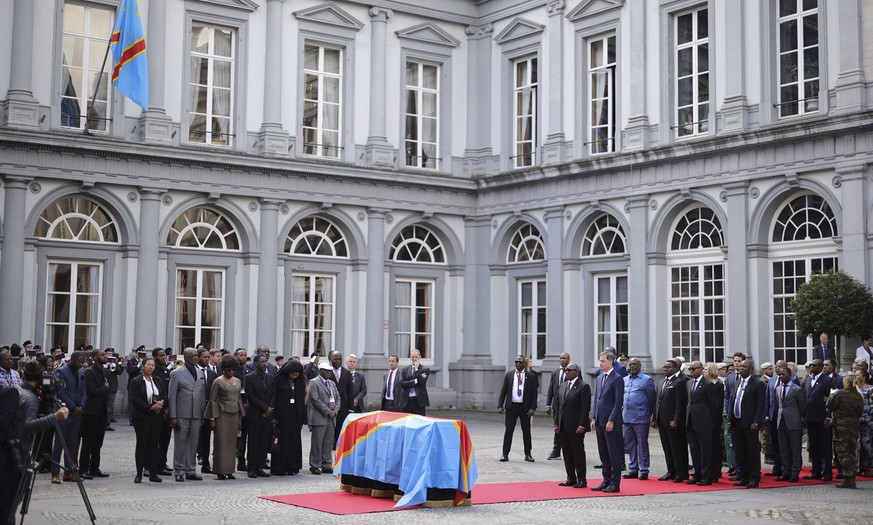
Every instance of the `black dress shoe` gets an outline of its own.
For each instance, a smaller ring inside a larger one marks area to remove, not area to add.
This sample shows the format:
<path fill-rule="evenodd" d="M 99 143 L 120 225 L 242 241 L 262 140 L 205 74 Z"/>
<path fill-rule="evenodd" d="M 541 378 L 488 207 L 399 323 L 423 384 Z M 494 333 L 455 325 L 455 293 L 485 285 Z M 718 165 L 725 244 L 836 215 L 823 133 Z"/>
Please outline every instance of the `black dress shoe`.
<path fill-rule="evenodd" d="M 822 476 L 821 480 L 822 479 L 824 481 L 832 481 L 832 476 Z"/>
<path fill-rule="evenodd" d="M 554 452 L 550 455 L 549 455 L 547 459 L 550 460 L 557 460 L 561 459 L 561 457 L 560 453 L 556 453 Z"/>
<path fill-rule="evenodd" d="M 596 469 L 600 469 L 602 468 L 602 464 L 598 464 L 593 467 Z"/>
<path fill-rule="evenodd" d="M 687 480 L 688 478 L 684 476 L 676 476 L 673 480 L 674 483 L 680 483 Z"/>
<path fill-rule="evenodd" d="M 799 478 L 797 475 L 793 475 L 789 477 L 788 481 L 791 483 L 795 483 L 799 482 Z"/>
<path fill-rule="evenodd" d="M 733 486 L 745 486 L 749 485 L 750 482 L 747 480 L 739 480 L 734 483 L 733 482 Z"/>
<path fill-rule="evenodd" d="M 237 471 L 248 471 L 248 467 L 246 463 L 244 462 L 239 462 L 237 465 Z"/>
<path fill-rule="evenodd" d="M 299 474 L 299 470 L 295 469 L 290 471 L 290 475 L 293 476 Z"/>
<path fill-rule="evenodd" d="M 610 485 L 606 482 L 604 482 L 599 485 L 599 486 L 590 488 L 593 491 L 602 491 Z"/>
<path fill-rule="evenodd" d="M 822 478 L 823 477 L 819 474 L 808 474 L 810 475 L 805 475 L 804 474 L 803 479 L 812 480 L 821 480 Z"/>
<path fill-rule="evenodd" d="M 93 478 L 94 477 L 87 472 L 80 472 L 79 475 L 80 478 L 86 480 L 92 480 Z"/>
<path fill-rule="evenodd" d="M 603 489 L 604 494 L 605 493 L 616 493 L 620 492 L 619 486 L 615 485 L 610 485 Z"/>
<path fill-rule="evenodd" d="M 321 473 L 321 468 L 311 467 L 309 469 L 312 474 L 316 475 L 320 475 Z"/>
<path fill-rule="evenodd" d="M 103 472 L 98 469 L 99 470 L 91 471 L 90 473 L 92 477 L 106 478 L 110 475 Z"/>
<path fill-rule="evenodd" d="M 331 467 L 322 467 L 321 470 L 323 473 L 328 474 L 332 474 L 333 472 L 333 468 Z"/>
<path fill-rule="evenodd" d="M 228 480 L 232 480 L 236 479 L 233 474 L 227 474 L 226 476 Z"/>
<path fill-rule="evenodd" d="M 524 460 L 528 462 L 533 462 L 535 461 L 533 457 L 529 454 L 526 454 Z"/>
<path fill-rule="evenodd" d="M 256 471 L 258 477 L 262 477 L 266 478 L 271 477 L 271 474 L 267 472 L 262 469 L 260 469 Z"/>
<path fill-rule="evenodd" d="M 675 475 L 671 473 L 668 473 L 658 478 L 658 481 L 670 481 L 674 479 Z"/>
<path fill-rule="evenodd" d="M 730 475 L 728 478 L 729 481 L 736 481 L 740 479 L 741 478 L 737 475 Z"/>
<path fill-rule="evenodd" d="M 500 457 L 499 461 L 502 462 L 507 462 L 508 460 L 508 456 L 506 455 L 504 455 Z"/>
<path fill-rule="evenodd" d="M 210 467 L 206 466 L 201 469 L 201 473 L 204 474 L 214 474 L 214 472 Z"/>
<path fill-rule="evenodd" d="M 203 480 L 203 478 L 197 474 L 195 473 L 191 473 L 193 474 L 186 474 L 185 477 L 186 480 L 199 481 Z"/>
<path fill-rule="evenodd" d="M 759 481 L 755 480 L 756 481 L 750 481 L 746 486 L 747 489 L 759 488 Z"/>
<path fill-rule="evenodd" d="M 776 478 L 775 481 L 784 482 L 788 481 L 790 478 L 790 476 L 783 474 Z"/>
<path fill-rule="evenodd" d="M 227 479 L 225 474 L 218 474 L 217 477 L 218 480 L 225 480 Z"/>
<path fill-rule="evenodd" d="M 576 484 L 576 481 L 568 479 L 563 482 L 559 483 L 559 486 L 572 486 Z"/>
<path fill-rule="evenodd" d="M 154 476 L 149 476 L 149 481 L 152 482 L 156 483 L 160 483 L 163 481 L 161 477 L 156 475 L 152 475 Z"/>
<path fill-rule="evenodd" d="M 712 485 L 712 482 L 710 481 L 700 481 L 696 483 L 699 486 L 708 486 Z"/>
<path fill-rule="evenodd" d="M 641 480 L 648 480 L 649 476 L 648 473 L 640 473 L 638 479 Z"/>
<path fill-rule="evenodd" d="M 259 477 L 256 471 L 250 471 L 247 473 L 247 477 L 250 478 L 257 478 Z"/>
<path fill-rule="evenodd" d="M 115 431 L 115 429 L 111 427 L 108 427 L 104 430 L 109 431 Z"/>
<path fill-rule="evenodd" d="M 168 469 L 165 469 L 158 472 L 159 475 L 164 476 L 169 476 L 173 475 L 173 471 Z"/>
<path fill-rule="evenodd" d="M 700 480 L 699 480 L 692 478 L 691 479 L 685 480 L 685 483 L 690 485 L 694 485 L 698 483 L 699 483 Z"/>
<path fill-rule="evenodd" d="M 576 489 L 582 488 L 586 488 L 587 486 L 587 481 L 580 481 L 582 482 L 578 482 L 572 486 L 574 487 L 572 488 L 578 488 Z"/>
<path fill-rule="evenodd" d="M 137 474 L 134 479 L 134 483 L 136 483 L 138 484 L 142 482 L 142 476 L 141 474 Z"/>
<path fill-rule="evenodd" d="M 185 476 L 183 475 L 176 475 L 175 477 L 175 481 L 178 482 L 184 482 L 185 480 Z"/>
<path fill-rule="evenodd" d="M 640 476 L 639 475 L 638 471 L 632 471 L 622 476 L 623 479 L 636 479 Z"/>

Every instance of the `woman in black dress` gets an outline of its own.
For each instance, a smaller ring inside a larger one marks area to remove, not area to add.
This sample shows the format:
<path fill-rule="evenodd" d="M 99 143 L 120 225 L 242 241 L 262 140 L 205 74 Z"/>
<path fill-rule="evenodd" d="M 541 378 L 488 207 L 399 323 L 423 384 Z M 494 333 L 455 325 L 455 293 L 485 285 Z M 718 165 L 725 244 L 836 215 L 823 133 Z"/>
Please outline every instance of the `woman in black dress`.
<path fill-rule="evenodd" d="M 135 459 L 137 472 L 134 482 L 141 483 L 142 479 L 143 467 L 147 468 L 150 474 L 149 481 L 154 482 L 161 482 L 157 466 L 158 460 L 160 429 L 164 420 L 164 400 L 166 396 L 166 387 L 158 376 L 152 376 L 155 368 L 155 360 L 151 357 L 146 357 L 141 364 L 142 374 L 131 379 L 130 393 L 133 410 L 132 416 L 136 437 Z"/>
<path fill-rule="evenodd" d="M 277 423 L 278 430 L 279 452 L 278 457 L 274 456 L 271 465 L 271 471 L 277 475 L 297 475 L 302 467 L 302 449 L 301 434 L 302 426 L 306 423 L 307 381 L 303 371 L 303 366 L 297 360 L 291 360 L 279 370 L 274 385 L 274 397 L 273 401 L 274 417 Z"/>

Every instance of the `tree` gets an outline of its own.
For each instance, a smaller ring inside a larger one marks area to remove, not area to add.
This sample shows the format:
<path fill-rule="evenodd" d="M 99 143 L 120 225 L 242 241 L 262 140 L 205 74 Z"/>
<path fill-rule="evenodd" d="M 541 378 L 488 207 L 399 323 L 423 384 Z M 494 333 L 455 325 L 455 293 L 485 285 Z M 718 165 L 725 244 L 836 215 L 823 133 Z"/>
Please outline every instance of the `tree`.
<path fill-rule="evenodd" d="M 850 337 L 873 333 L 873 295 L 865 285 L 843 271 L 835 272 L 832 269 L 823 274 L 814 275 L 800 286 L 795 297 L 790 303 L 790 307 L 794 314 L 795 327 L 798 334 L 817 338 L 823 331 L 833 336 L 834 347 L 841 336 Z M 834 367 L 839 367 L 840 353 L 837 349 L 837 362 Z"/>

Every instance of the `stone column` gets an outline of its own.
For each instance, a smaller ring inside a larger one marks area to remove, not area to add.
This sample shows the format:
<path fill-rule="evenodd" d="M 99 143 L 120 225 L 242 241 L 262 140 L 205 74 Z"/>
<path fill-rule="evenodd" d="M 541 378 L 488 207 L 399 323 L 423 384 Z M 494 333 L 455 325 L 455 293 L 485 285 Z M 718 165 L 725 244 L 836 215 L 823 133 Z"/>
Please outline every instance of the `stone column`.
<path fill-rule="evenodd" d="M 159 263 L 159 238 L 160 218 L 159 214 L 162 190 L 147 188 L 140 188 L 140 218 L 138 227 L 140 244 L 137 259 L 136 291 L 134 311 L 134 344 L 152 347 L 157 343 L 158 332 L 157 311 L 158 292 L 157 288 Z"/>
<path fill-rule="evenodd" d="M 649 358 L 654 359 L 654 350 L 648 328 L 648 272 L 647 235 L 648 228 L 647 215 L 649 203 L 649 195 L 641 195 L 628 198 L 629 214 L 629 232 L 627 232 L 627 242 L 630 258 L 628 272 L 629 302 L 629 349 L 647 349 L 643 352 L 649 352 Z M 639 352 L 633 352 L 639 357 Z"/>
<path fill-rule="evenodd" d="M 747 247 L 748 182 L 738 182 L 724 185 L 727 202 L 727 216 L 730 218 L 725 226 L 725 241 L 727 250 L 725 282 L 728 288 L 734 292 L 735 300 L 727 300 L 726 326 L 730 328 L 726 333 L 726 348 L 750 348 L 752 342 L 750 336 L 750 303 L 756 295 L 749 292 L 749 255 Z M 759 353 L 761 361 L 765 360 L 763 347 Z M 767 359 L 772 361 L 772 355 L 767 354 Z"/>
<path fill-rule="evenodd" d="M 31 179 L 3 175 L 2 179 L 5 187 L 4 197 L 2 257 L 0 257 L 0 288 L 3 292 L 4 300 L 0 301 L 0 335 L 3 339 L 2 344 L 8 344 L 22 341 L 24 326 L 21 305 L 24 292 L 24 265 L 26 209 L 25 204 L 27 185 Z"/>
<path fill-rule="evenodd" d="M 364 354 L 375 356 L 385 356 L 384 339 L 384 334 L 386 330 L 384 323 L 384 276 L 385 266 L 384 241 L 385 219 L 389 210 L 370 207 L 367 211 L 368 223 L 368 253 L 366 286 L 365 343 Z"/>
<path fill-rule="evenodd" d="M 744 73 L 745 45 L 746 38 L 744 32 L 744 0 L 735 0 L 730 2 L 725 2 L 721 7 L 724 11 L 724 20 L 717 25 L 725 29 L 726 48 L 725 53 L 725 82 L 726 88 L 724 101 L 720 111 L 721 115 L 721 131 L 732 132 L 742 131 L 747 127 L 748 115 L 747 100 L 745 94 L 745 77 Z M 710 115 L 710 130 L 717 123 Z"/>
<path fill-rule="evenodd" d="M 166 2 L 160 1 L 149 1 L 147 7 L 146 46 L 147 44 L 149 87 L 149 109 L 141 114 L 140 125 L 143 135 L 143 140 L 148 143 L 172 144 L 172 120 L 166 115 L 165 104 L 166 37 L 167 16 Z M 183 53 L 183 67 L 187 69 L 189 59 L 187 53 Z"/>
<path fill-rule="evenodd" d="M 466 133 L 467 143 L 464 155 L 464 176 L 480 175 L 496 171 L 497 159 L 492 158 L 492 151 L 490 141 L 491 111 L 491 54 L 493 25 L 487 24 L 482 26 L 468 26 L 465 30 L 468 40 L 467 75 L 467 109 L 475 108 L 477 118 L 466 118 Z"/>
<path fill-rule="evenodd" d="M 647 47 L 646 36 L 646 2 L 628 2 L 628 29 L 630 36 L 629 65 L 629 71 L 633 71 L 636 79 L 642 79 L 642 81 L 630 81 L 629 117 L 625 130 L 625 143 L 622 149 L 628 151 L 645 149 L 649 146 L 648 120 L 646 102 Z"/>
<path fill-rule="evenodd" d="M 364 163 L 368 166 L 389 168 L 394 167 L 394 149 L 387 140 L 386 129 L 386 113 L 387 91 L 386 87 L 387 19 L 394 15 L 392 10 L 379 7 L 373 7 L 368 11 L 371 19 L 370 82 L 369 115 L 369 131 L 366 145 Z"/>
<path fill-rule="evenodd" d="M 281 122 L 281 85 L 283 56 L 282 49 L 282 11 L 284 0 L 267 0 L 267 17 L 265 59 L 263 119 L 259 135 L 259 143 L 260 153 L 270 155 L 287 156 L 289 152 L 289 135 L 283 128 Z"/>
<path fill-rule="evenodd" d="M 868 207 L 865 196 L 868 189 L 867 176 L 869 169 L 864 163 L 840 168 L 836 170 L 840 178 L 840 188 L 843 208 L 842 223 L 839 228 L 842 238 L 842 246 L 841 269 L 845 271 L 868 286 L 872 284 L 867 276 L 867 260 L 868 256 L 866 232 L 866 222 Z"/>
<path fill-rule="evenodd" d="M 836 97 L 836 106 L 833 110 L 837 113 L 854 113 L 866 111 L 866 91 L 863 61 L 862 26 L 863 17 L 860 0 L 841 0 L 828 5 L 836 10 L 838 32 L 839 70 L 835 87 Z M 820 89 L 826 93 L 827 86 L 822 78 Z"/>
<path fill-rule="evenodd" d="M 10 83 L 7 98 L 3 103 L 5 107 L 5 118 L 3 124 L 11 127 L 39 129 L 39 102 L 34 98 L 32 86 L 33 80 L 32 68 L 33 60 L 34 14 L 35 2 L 31 0 L 15 0 L 13 9 L 12 40 L 10 76 Z"/>
<path fill-rule="evenodd" d="M 556 206 L 545 209 L 545 219 L 548 233 L 547 234 L 546 256 L 547 262 L 546 287 L 547 289 L 546 304 L 548 320 L 548 328 L 546 336 L 547 357 L 557 357 L 564 351 L 563 340 L 564 331 L 563 327 L 564 295 L 564 277 L 562 256 L 563 248 L 563 230 L 564 206 Z"/>
<path fill-rule="evenodd" d="M 255 338 L 258 345 L 264 344 L 276 351 L 277 314 L 278 242 L 278 209 L 282 201 L 274 200 L 260 199 L 260 229 L 259 240 L 260 248 L 258 268 L 258 287 L 256 333 Z"/>
<path fill-rule="evenodd" d="M 558 0 L 547 4 L 548 20 L 548 70 L 546 75 L 548 92 L 548 125 L 546 139 L 543 145 L 543 162 L 547 164 L 558 163 L 564 161 L 564 142 L 563 121 L 565 109 L 563 102 L 563 50 L 564 46 L 563 37 L 564 20 L 563 15 L 565 4 L 565 0 Z"/>

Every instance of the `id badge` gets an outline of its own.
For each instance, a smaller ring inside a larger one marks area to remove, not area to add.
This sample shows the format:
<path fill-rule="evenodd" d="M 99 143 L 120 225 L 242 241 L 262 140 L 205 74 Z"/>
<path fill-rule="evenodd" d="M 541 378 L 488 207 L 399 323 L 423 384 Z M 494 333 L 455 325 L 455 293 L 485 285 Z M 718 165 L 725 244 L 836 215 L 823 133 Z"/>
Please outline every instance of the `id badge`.
<path fill-rule="evenodd" d="M 290 397 L 290 404 L 292 404 L 292 405 L 296 403 L 296 399 L 292 397 L 291 399 Z"/>
<path fill-rule="evenodd" d="M 335 403 L 335 399 L 332 395 L 329 400 L 330 403 Z"/>
<path fill-rule="evenodd" d="M 241 387 L 240 394 L 243 395 L 245 394 L 245 388 L 243 387 Z"/>

